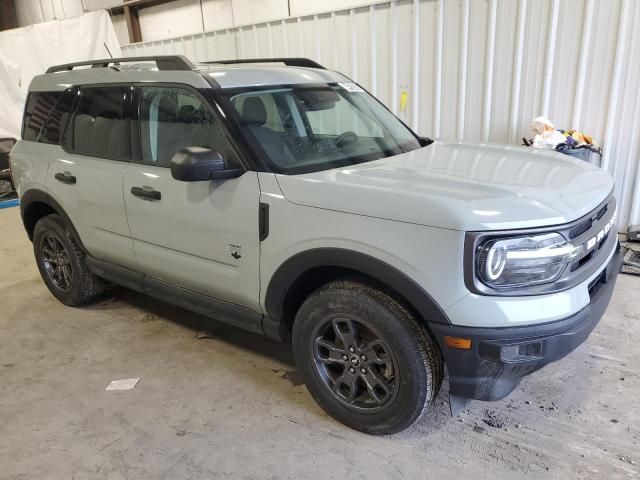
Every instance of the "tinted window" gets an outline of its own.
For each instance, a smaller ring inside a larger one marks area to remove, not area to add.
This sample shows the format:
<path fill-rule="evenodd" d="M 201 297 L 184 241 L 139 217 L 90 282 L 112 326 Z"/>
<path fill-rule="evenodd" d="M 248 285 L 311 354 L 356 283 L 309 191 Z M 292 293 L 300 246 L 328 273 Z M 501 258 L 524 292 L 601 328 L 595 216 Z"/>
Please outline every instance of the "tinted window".
<path fill-rule="evenodd" d="M 197 146 L 210 148 L 220 152 L 228 165 L 237 165 L 237 157 L 225 137 L 216 119 L 202 99 L 196 94 L 185 89 L 170 87 L 143 87 L 142 91 L 140 111 L 140 132 L 143 162 L 152 165 L 168 167 L 171 159 L 176 152 L 184 147 Z"/>
<path fill-rule="evenodd" d="M 70 90 L 63 93 L 51 111 L 40 134 L 39 141 L 43 143 L 59 144 L 60 142 L 63 131 L 69 117 L 75 96 L 75 91 Z"/>
<path fill-rule="evenodd" d="M 62 92 L 34 92 L 29 94 L 25 110 L 25 114 L 23 122 L 23 140 L 36 141 L 47 118 L 53 107 L 62 94 Z"/>
<path fill-rule="evenodd" d="M 123 86 L 101 87 L 82 88 L 79 102 L 69 128 L 70 138 L 65 143 L 71 151 L 75 153 L 103 158 L 126 159 L 130 158 L 130 128 L 126 113 L 129 94 L 129 87 Z"/>

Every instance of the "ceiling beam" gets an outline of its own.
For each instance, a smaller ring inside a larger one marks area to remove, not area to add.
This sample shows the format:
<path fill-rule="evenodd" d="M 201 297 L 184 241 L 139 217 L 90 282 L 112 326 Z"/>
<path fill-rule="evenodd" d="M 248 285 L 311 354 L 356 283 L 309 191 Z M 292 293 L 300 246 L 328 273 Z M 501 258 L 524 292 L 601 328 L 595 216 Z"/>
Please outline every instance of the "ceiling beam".
<path fill-rule="evenodd" d="M 136 9 L 139 9 L 151 7 L 159 5 L 176 1 L 177 0 L 123 0 L 123 5 L 110 8 L 109 11 L 112 15 L 116 15 L 123 14 L 126 6 L 132 7 Z"/>
<path fill-rule="evenodd" d="M 129 38 L 130 43 L 135 43 L 142 42 L 142 37 L 139 18 L 139 13 L 137 9 L 128 5 L 124 5 L 124 14 L 127 25 L 128 32 Z"/>

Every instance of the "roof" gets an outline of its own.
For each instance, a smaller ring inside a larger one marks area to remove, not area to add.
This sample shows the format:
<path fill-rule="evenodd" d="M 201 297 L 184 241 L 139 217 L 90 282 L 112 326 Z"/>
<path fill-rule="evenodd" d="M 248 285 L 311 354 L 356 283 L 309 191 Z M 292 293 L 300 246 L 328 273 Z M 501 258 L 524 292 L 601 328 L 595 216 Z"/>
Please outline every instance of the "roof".
<path fill-rule="evenodd" d="M 341 82 L 350 81 L 347 77 L 337 72 L 326 69 L 272 65 L 237 64 L 231 65 L 206 64 L 196 66 L 201 74 L 214 80 L 223 88 L 271 85 L 310 84 Z"/>
<path fill-rule="evenodd" d="M 329 70 L 310 60 L 297 58 L 293 59 L 267 59 L 233 60 L 210 62 L 195 65 L 183 56 L 160 56 L 156 57 L 144 57 L 98 60 L 61 65 L 50 67 L 45 74 L 33 78 L 29 91 L 62 91 L 73 85 L 80 85 L 114 83 L 140 83 L 153 82 L 182 83 L 198 88 L 233 88 L 255 86 L 328 83 L 350 81 L 347 77 L 337 72 Z"/>

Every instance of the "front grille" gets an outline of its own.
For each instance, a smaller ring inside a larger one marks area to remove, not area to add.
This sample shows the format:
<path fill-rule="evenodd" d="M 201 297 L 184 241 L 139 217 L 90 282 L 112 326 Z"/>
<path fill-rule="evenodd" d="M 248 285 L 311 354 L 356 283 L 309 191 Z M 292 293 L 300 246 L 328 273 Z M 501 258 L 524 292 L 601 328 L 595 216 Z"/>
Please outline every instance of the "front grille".
<path fill-rule="evenodd" d="M 599 220 L 604 216 L 608 209 L 608 205 L 609 204 L 605 205 L 601 208 L 600 208 L 596 214 L 596 219 Z"/>
<path fill-rule="evenodd" d="M 591 218 L 589 218 L 581 222 L 569 231 L 569 239 L 573 239 L 577 237 L 583 233 L 589 230 L 592 226 L 593 222 Z"/>
<path fill-rule="evenodd" d="M 573 240 L 575 238 L 592 229 L 594 222 L 598 223 L 607 212 L 609 209 L 609 205 L 607 202 L 605 205 L 600 207 L 593 212 L 585 219 L 581 221 L 577 224 L 571 228 L 571 229 L 568 233 L 569 239 Z"/>
<path fill-rule="evenodd" d="M 609 237 L 610 233 L 607 233 L 604 237 L 597 245 L 585 255 L 578 260 L 572 263 L 570 268 L 572 272 L 577 270 L 582 267 L 594 258 L 602 247 L 604 246 Z"/>
<path fill-rule="evenodd" d="M 574 260 L 568 269 L 572 273 L 577 272 L 586 266 L 596 262 L 600 255 L 602 249 L 608 242 L 611 235 L 615 235 L 615 224 L 610 231 L 602 233 L 612 218 L 615 212 L 615 199 L 611 196 L 607 201 L 571 227 L 567 234 L 572 243 L 577 246 L 582 245 L 584 248 L 582 255 Z M 587 248 L 590 240 L 593 241 L 594 238 L 597 243 L 590 248 Z M 599 234 L 604 235 L 598 240 Z"/>

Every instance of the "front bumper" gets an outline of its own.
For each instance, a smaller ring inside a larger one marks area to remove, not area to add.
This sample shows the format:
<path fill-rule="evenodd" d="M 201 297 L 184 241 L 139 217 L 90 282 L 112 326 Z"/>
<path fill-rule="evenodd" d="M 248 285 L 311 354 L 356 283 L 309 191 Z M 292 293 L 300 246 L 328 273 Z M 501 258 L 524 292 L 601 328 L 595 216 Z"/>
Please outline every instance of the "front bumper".
<path fill-rule="evenodd" d="M 501 400 L 513 391 L 523 377 L 570 353 L 586 340 L 603 315 L 609 303 L 622 262 L 622 257 L 618 249 L 602 273 L 589 285 L 590 303 L 577 313 L 564 319 L 548 323 L 530 326 L 498 328 L 480 328 L 430 323 L 430 327 L 440 346 L 449 372 L 450 394 L 459 397 L 488 401 Z M 446 336 L 471 339 L 471 348 L 467 350 L 447 347 L 444 340 Z"/>

